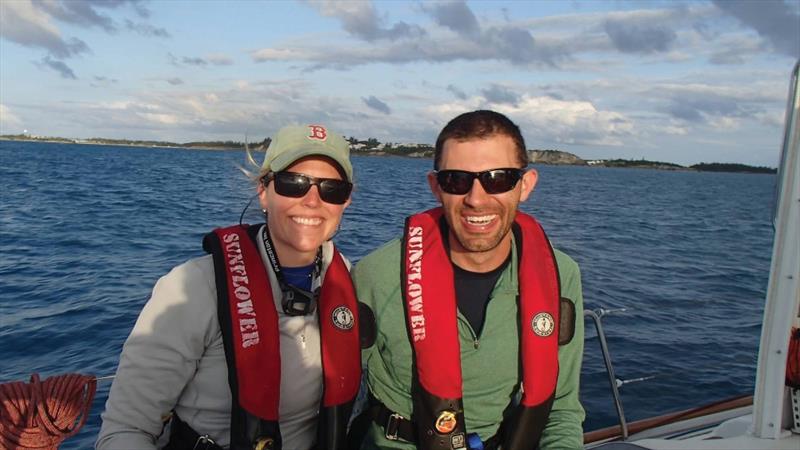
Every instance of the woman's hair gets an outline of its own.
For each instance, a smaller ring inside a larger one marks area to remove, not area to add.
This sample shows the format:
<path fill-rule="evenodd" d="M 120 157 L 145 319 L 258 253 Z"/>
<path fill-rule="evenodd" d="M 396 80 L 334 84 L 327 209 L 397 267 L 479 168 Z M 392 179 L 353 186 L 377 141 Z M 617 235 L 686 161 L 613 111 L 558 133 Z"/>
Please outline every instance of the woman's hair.
<path fill-rule="evenodd" d="M 249 145 L 245 142 L 246 158 L 246 166 L 238 166 L 239 169 L 246 177 L 257 185 L 261 183 L 261 179 L 269 172 L 269 168 L 262 168 L 260 164 L 254 158 Z M 255 149 L 259 151 L 266 150 L 263 145 L 261 145 Z"/>

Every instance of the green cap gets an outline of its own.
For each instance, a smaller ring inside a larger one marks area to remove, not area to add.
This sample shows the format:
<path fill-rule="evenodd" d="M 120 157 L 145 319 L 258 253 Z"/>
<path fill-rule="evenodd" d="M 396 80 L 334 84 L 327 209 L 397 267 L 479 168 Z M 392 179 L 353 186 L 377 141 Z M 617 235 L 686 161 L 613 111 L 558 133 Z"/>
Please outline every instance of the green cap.
<path fill-rule="evenodd" d="M 266 153 L 262 168 L 275 172 L 284 170 L 298 160 L 305 157 L 315 155 L 328 157 L 337 163 L 343 170 L 349 183 L 353 181 L 353 171 L 349 156 L 349 143 L 339 134 L 321 125 L 294 125 L 281 128 L 273 138 Z"/>

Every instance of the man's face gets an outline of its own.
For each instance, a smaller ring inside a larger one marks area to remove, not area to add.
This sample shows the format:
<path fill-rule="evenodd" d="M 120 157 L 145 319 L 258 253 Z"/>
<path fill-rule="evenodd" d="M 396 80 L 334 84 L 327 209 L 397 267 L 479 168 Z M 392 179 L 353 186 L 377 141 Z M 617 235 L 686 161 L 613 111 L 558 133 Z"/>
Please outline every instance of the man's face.
<path fill-rule="evenodd" d="M 512 190 L 497 194 L 487 194 L 478 179 L 474 180 L 470 191 L 462 195 L 445 193 L 438 184 L 434 173 L 428 174 L 430 188 L 443 207 L 444 214 L 450 229 L 449 237 L 452 261 L 464 269 L 480 272 L 488 271 L 497 267 L 507 258 L 511 243 L 509 232 L 519 203 L 526 200 L 536 183 L 537 175 L 534 170 L 528 170 Z M 513 139 L 505 135 L 495 135 L 487 138 L 463 141 L 447 140 L 443 147 L 439 170 L 459 170 L 478 172 L 502 168 L 520 168 Z"/>

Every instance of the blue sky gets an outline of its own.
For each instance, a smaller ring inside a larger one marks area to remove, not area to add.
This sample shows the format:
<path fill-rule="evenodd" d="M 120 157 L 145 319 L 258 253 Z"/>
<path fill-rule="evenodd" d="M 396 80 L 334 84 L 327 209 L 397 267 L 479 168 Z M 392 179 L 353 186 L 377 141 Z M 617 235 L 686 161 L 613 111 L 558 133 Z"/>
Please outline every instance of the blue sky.
<path fill-rule="evenodd" d="M 688 164 L 716 161 L 776 166 L 781 143 L 789 73 L 800 56 L 800 0 L 762 1 L 448 1 L 274 1 L 0 0 L 0 132 L 81 138 L 100 137 L 181 141 L 262 139 L 290 123 L 322 123 L 347 136 L 391 142 L 433 143 L 443 124 L 461 112 L 486 108 L 503 112 L 520 125 L 530 149 L 560 149 L 587 158 L 642 158 Z"/>

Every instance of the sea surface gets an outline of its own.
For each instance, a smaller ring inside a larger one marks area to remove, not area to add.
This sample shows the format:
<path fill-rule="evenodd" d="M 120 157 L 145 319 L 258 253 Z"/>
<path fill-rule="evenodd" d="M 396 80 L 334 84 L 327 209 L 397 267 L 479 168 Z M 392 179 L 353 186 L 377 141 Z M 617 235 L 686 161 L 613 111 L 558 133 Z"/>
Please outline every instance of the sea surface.
<path fill-rule="evenodd" d="M 622 386 L 624 408 L 629 421 L 746 393 L 752 390 L 773 235 L 771 220 L 775 175 L 679 172 L 630 169 L 537 166 L 539 181 L 533 195 L 521 208 L 539 218 L 555 246 L 570 254 L 581 266 L 586 308 L 626 309 L 623 313 L 607 316 L 603 322 L 617 375 L 624 380 L 650 378 Z M 202 235 L 217 226 L 236 223 L 255 190 L 238 168 L 245 164 L 245 152 L 13 142 L 0 140 L 0 382 L 26 380 L 35 371 L 44 376 L 75 372 L 105 376 L 114 374 L 121 348 L 156 280 L 175 265 L 201 254 Z M 432 161 L 391 157 L 353 157 L 357 186 L 335 242 L 355 262 L 375 247 L 399 234 L 406 215 L 436 205 L 424 179 Z M 594 327 L 587 321 L 581 397 L 587 413 L 585 430 L 616 424 L 616 417 Z M 90 417 L 80 434 L 66 442 L 62 449 L 91 448 L 111 382 L 100 382 Z M 245 222 L 260 222 L 258 207 L 251 206 L 244 216 Z"/>

